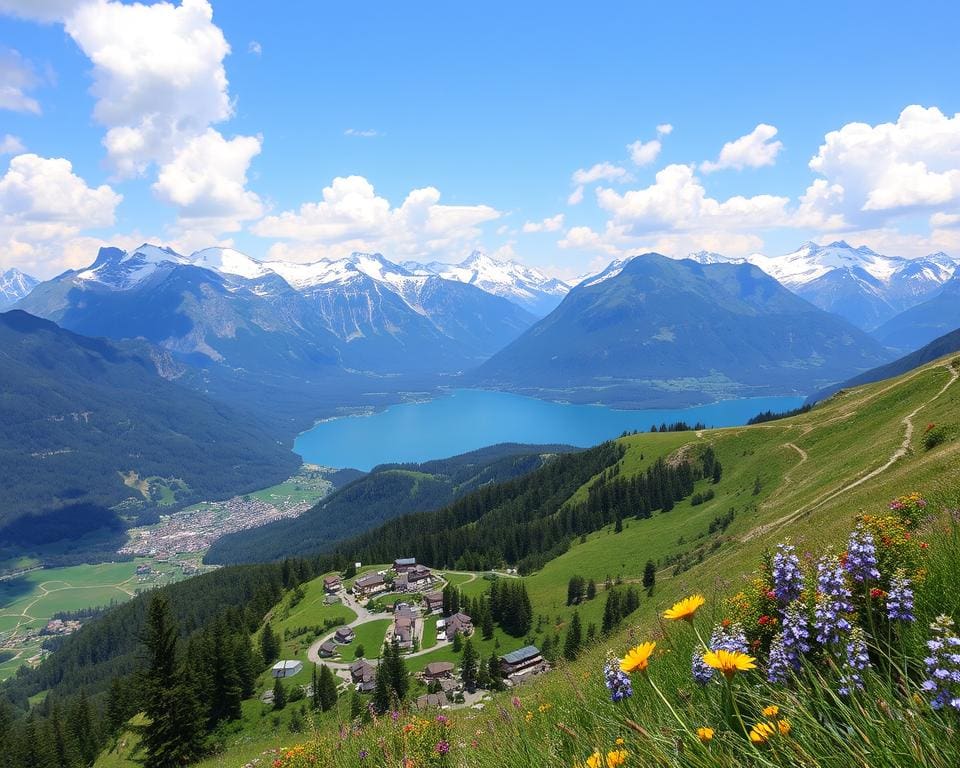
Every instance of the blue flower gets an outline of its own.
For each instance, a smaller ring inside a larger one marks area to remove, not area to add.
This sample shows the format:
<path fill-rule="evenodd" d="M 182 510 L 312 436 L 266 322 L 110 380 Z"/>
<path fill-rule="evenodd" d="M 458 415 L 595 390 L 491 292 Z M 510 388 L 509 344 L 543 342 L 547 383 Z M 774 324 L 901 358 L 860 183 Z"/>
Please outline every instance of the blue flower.
<path fill-rule="evenodd" d="M 804 605 L 799 601 L 794 601 L 785 609 L 782 627 L 782 648 L 789 665 L 794 669 L 800 669 L 800 656 L 810 651 L 808 622 Z"/>
<path fill-rule="evenodd" d="M 618 702 L 625 698 L 629 698 L 633 694 L 632 683 L 630 676 L 621 670 L 618 662 L 614 660 L 610 660 L 605 664 L 604 671 L 605 683 L 610 693 L 612 702 Z"/>
<path fill-rule="evenodd" d="M 814 627 L 816 631 L 817 642 L 825 646 L 839 642 L 842 633 L 848 632 L 851 627 L 846 615 L 852 612 L 851 595 L 844 578 L 844 571 L 837 556 L 829 556 L 820 559 L 817 565 L 817 579 L 818 593 L 816 602 Z"/>
<path fill-rule="evenodd" d="M 890 588 L 887 597 L 886 605 L 889 619 L 912 622 L 916 619 L 913 614 L 914 604 L 914 597 L 910 580 L 902 569 L 898 569 L 892 578 Z"/>
<path fill-rule="evenodd" d="M 782 543 L 777 546 L 777 550 L 773 558 L 772 565 L 773 591 L 778 601 L 782 604 L 787 604 L 797 599 L 803 590 L 804 582 L 799 561 L 794 552 L 795 548 L 787 543 Z"/>
<path fill-rule="evenodd" d="M 781 633 L 776 635 L 771 644 L 768 658 L 767 675 L 767 680 L 772 683 L 785 683 L 789 675 L 792 664 L 784 645 L 784 635 Z"/>
<path fill-rule="evenodd" d="M 720 650 L 737 651 L 743 653 L 747 652 L 748 646 L 745 634 L 741 625 L 737 623 L 727 628 L 720 625 L 714 627 L 709 645 L 711 650 Z M 715 671 L 703 661 L 703 648 L 694 648 L 691 665 L 694 680 L 702 685 L 708 684 L 713 677 Z"/>
<path fill-rule="evenodd" d="M 934 637 L 926 643 L 931 655 L 924 659 L 928 677 L 920 687 L 931 697 L 931 708 L 938 709 L 948 706 L 960 711 L 960 638 L 954 633 L 954 622 L 949 616 L 941 615 L 930 625 Z"/>
<path fill-rule="evenodd" d="M 846 569 L 854 580 L 862 583 L 868 579 L 878 579 L 880 575 L 877 565 L 876 549 L 872 535 L 860 522 L 851 534 L 848 544 L 847 557 L 845 563 Z"/>
<path fill-rule="evenodd" d="M 847 696 L 852 690 L 863 690 L 863 682 L 861 673 L 870 666 L 869 656 L 863 629 L 855 626 L 851 631 L 850 636 L 846 645 L 845 654 L 844 672 L 840 680 L 839 694 Z"/>

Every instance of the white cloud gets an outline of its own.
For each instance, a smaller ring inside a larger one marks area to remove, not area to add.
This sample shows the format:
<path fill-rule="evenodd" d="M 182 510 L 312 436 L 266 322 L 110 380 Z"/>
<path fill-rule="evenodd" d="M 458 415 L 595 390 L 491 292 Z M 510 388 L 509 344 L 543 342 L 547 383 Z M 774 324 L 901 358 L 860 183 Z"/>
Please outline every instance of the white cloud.
<path fill-rule="evenodd" d="M 621 252 L 616 246 L 606 241 L 603 237 L 588 226 L 576 226 L 570 228 L 558 242 L 558 246 L 563 249 L 569 249 L 599 252 L 611 255 L 617 255 Z"/>
<path fill-rule="evenodd" d="M 0 249 L 7 262 L 18 265 L 35 274 L 49 274 L 63 268 L 74 254 L 66 246 L 85 229 L 108 226 L 114 224 L 116 208 L 123 198 L 106 184 L 93 188 L 73 172 L 72 164 L 64 158 L 46 158 L 31 154 L 22 154 L 12 158 L 6 171 L 0 179 Z"/>
<path fill-rule="evenodd" d="M 122 176 L 142 175 L 152 162 L 168 162 L 185 143 L 206 130 L 209 125 L 228 119 L 233 112 L 223 60 L 230 50 L 221 30 L 212 22 L 212 8 L 207 0 L 184 0 L 177 6 L 167 2 L 128 5 L 112 0 L 92 0 L 77 7 L 64 21 L 68 33 L 93 63 L 94 118 L 108 129 L 104 141 L 112 167 Z"/>
<path fill-rule="evenodd" d="M 186 229 L 201 229 L 214 234 L 241 229 L 241 222 L 257 218 L 263 214 L 262 200 L 253 192 L 246 189 L 247 173 L 251 160 L 262 151 L 260 137 L 239 136 L 227 141 L 216 129 L 209 128 L 206 132 L 188 141 L 170 162 L 161 167 L 152 189 L 160 199 L 179 208 L 179 227 Z"/>
<path fill-rule="evenodd" d="M 522 227 L 522 232 L 527 233 L 552 232 L 559 231 L 563 226 L 565 217 L 562 212 L 554 216 L 546 218 L 539 222 L 529 221 L 525 222 Z"/>
<path fill-rule="evenodd" d="M 918 212 L 949 212 L 960 204 L 960 113 L 948 118 L 938 108 L 913 105 L 902 110 L 896 123 L 882 123 L 874 126 L 864 123 L 850 123 L 827 134 L 816 156 L 810 160 L 810 168 L 823 177 L 826 183 L 840 191 L 830 199 L 818 201 L 817 211 L 820 215 L 840 218 L 849 226 L 876 226 L 898 216 Z"/>
<path fill-rule="evenodd" d="M 775 126 L 760 123 L 750 133 L 724 145 L 716 161 L 704 161 L 699 168 L 707 173 L 722 169 L 731 168 L 739 170 L 773 165 L 777 156 L 783 147 L 782 142 L 773 140 L 779 131 Z"/>
<path fill-rule="evenodd" d="M 328 256 L 341 256 L 351 251 L 380 251 L 394 258 L 440 256 L 472 246 L 481 234 L 480 225 L 499 218 L 502 213 L 487 205 L 441 205 L 439 189 L 428 187 L 411 191 L 399 207 L 393 207 L 389 200 L 377 195 L 372 184 L 363 176 L 337 177 L 323 190 L 321 202 L 305 203 L 297 210 L 266 217 L 252 226 L 252 231 L 257 235 L 289 241 L 271 246 L 270 257 L 306 261 Z"/>
<path fill-rule="evenodd" d="M 602 162 L 594 165 L 588 169 L 578 169 L 572 176 L 573 184 L 580 185 L 590 184 L 598 181 L 619 182 L 629 181 L 632 177 L 626 169 L 608 162 Z"/>
<path fill-rule="evenodd" d="M 667 166 L 657 173 L 655 183 L 643 189 L 628 191 L 622 194 L 608 188 L 602 188 L 597 191 L 598 206 L 612 214 L 613 224 L 632 234 L 655 232 L 758 228 L 774 226 L 784 222 L 789 198 L 766 195 L 758 195 L 753 197 L 733 196 L 723 202 L 707 196 L 705 188 L 694 174 L 692 166 L 675 164 Z"/>
<path fill-rule="evenodd" d="M 0 110 L 5 110 L 40 114 L 41 109 L 37 100 L 29 96 L 27 92 L 38 85 L 40 81 L 29 62 L 24 59 L 19 52 L 13 49 L 6 49 L 0 48 Z"/>
<path fill-rule="evenodd" d="M 568 197 L 567 202 L 568 205 L 572 206 L 580 204 L 584 198 L 584 185 L 578 185 Z"/>
<path fill-rule="evenodd" d="M 344 131 L 344 135 L 353 137 L 370 138 L 380 136 L 380 132 L 374 129 L 361 129 L 349 128 Z"/>
<path fill-rule="evenodd" d="M 659 140 L 652 140 L 648 142 L 638 140 L 626 146 L 635 165 L 640 166 L 648 165 L 655 161 L 661 151 L 662 145 Z"/>
<path fill-rule="evenodd" d="M 262 46 L 259 42 L 255 40 L 251 40 L 248 45 L 248 53 L 258 56 L 262 55 Z"/>
<path fill-rule="evenodd" d="M 25 147 L 19 137 L 9 134 L 0 137 L 0 155 L 13 155 L 22 153 L 25 151 Z"/>
<path fill-rule="evenodd" d="M 656 130 L 659 135 L 663 136 L 671 134 L 673 130 L 673 125 L 666 123 L 657 126 Z"/>

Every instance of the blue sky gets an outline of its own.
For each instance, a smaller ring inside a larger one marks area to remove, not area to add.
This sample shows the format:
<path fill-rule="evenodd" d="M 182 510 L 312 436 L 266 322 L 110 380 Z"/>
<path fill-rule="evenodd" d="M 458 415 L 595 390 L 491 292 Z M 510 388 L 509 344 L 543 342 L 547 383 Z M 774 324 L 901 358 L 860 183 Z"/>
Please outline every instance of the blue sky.
<path fill-rule="evenodd" d="M 883 252 L 918 255 L 934 250 L 960 251 L 960 55 L 955 38 L 960 16 L 956 3 L 809 3 L 789 8 L 760 3 L 414 4 L 251 3 L 198 0 L 141 6 L 110 0 L 0 0 L 0 267 L 16 265 L 43 277 L 91 261 L 100 242 L 134 245 L 145 238 L 189 250 L 217 243 L 233 245 L 259 258 L 312 259 L 378 249 L 390 258 L 459 261 L 476 246 L 570 277 L 621 255 L 655 248 L 677 256 L 702 248 L 732 254 L 787 252 L 806 239 L 862 241 Z"/>

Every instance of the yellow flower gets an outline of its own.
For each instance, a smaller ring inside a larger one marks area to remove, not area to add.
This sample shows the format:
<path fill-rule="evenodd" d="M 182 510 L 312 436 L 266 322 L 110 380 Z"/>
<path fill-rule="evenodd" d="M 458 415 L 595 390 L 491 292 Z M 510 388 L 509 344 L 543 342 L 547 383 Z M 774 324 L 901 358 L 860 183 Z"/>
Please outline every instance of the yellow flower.
<path fill-rule="evenodd" d="M 539 706 L 539 710 L 541 714 L 546 712 L 550 709 L 552 708 L 552 704 L 548 703 L 544 703 Z"/>
<path fill-rule="evenodd" d="M 705 599 L 701 594 L 696 594 L 680 601 L 664 612 L 663 617 L 670 620 L 685 620 L 691 623 L 694 615 L 699 608 L 705 604 Z"/>
<path fill-rule="evenodd" d="M 759 722 L 753 726 L 749 734 L 750 741 L 759 745 L 766 744 L 771 737 L 776 733 L 774 726 L 768 722 Z"/>
<path fill-rule="evenodd" d="M 609 751 L 607 754 L 607 763 L 606 761 L 607 768 L 617 768 L 625 763 L 628 755 L 628 751 L 621 749 Z"/>
<path fill-rule="evenodd" d="M 645 642 L 631 649 L 621 661 L 620 666 L 621 671 L 629 674 L 638 671 L 645 671 L 648 666 L 650 656 L 656 646 L 656 642 Z"/>
<path fill-rule="evenodd" d="M 775 718 L 779 713 L 779 707 L 776 705 L 770 705 L 762 710 L 762 714 L 766 717 Z"/>
<path fill-rule="evenodd" d="M 603 759 L 601 754 L 599 751 L 595 751 L 592 755 L 587 758 L 586 763 L 587 768 L 603 768 Z"/>
<path fill-rule="evenodd" d="M 755 668 L 755 659 L 749 655 L 736 651 L 712 650 L 706 652 L 703 657 L 704 662 L 712 668 L 721 671 L 729 680 L 739 671 L 747 671 Z"/>
<path fill-rule="evenodd" d="M 707 727 L 700 727 L 697 731 L 697 735 L 701 743 L 706 744 L 713 740 L 714 734 L 714 729 Z"/>
<path fill-rule="evenodd" d="M 614 741 L 617 746 L 621 746 L 625 744 L 625 740 L 622 738 L 618 738 Z"/>
<path fill-rule="evenodd" d="M 791 726 L 788 720 L 784 718 L 777 719 L 777 724 L 779 731 L 782 736 L 788 736 L 791 730 Z"/>

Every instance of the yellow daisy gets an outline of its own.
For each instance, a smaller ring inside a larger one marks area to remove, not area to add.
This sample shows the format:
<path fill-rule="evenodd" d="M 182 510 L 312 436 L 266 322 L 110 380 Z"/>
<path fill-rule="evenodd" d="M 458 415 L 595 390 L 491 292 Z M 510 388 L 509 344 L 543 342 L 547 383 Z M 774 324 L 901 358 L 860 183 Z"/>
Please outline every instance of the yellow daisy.
<path fill-rule="evenodd" d="M 763 709 L 762 713 L 765 717 L 774 718 L 778 717 L 779 711 L 779 707 L 776 705 L 770 705 Z"/>
<path fill-rule="evenodd" d="M 753 726 L 749 734 L 750 741 L 759 745 L 766 744 L 771 737 L 776 733 L 774 726 L 768 722 L 759 722 Z"/>
<path fill-rule="evenodd" d="M 777 724 L 779 731 L 782 736 L 788 736 L 791 730 L 791 726 L 788 720 L 784 718 L 777 719 Z"/>
<path fill-rule="evenodd" d="M 607 752 L 607 768 L 617 768 L 625 763 L 628 755 L 627 751 L 622 749 L 618 749 Z"/>
<path fill-rule="evenodd" d="M 714 734 L 714 729 L 707 727 L 701 727 L 697 729 L 697 735 L 702 744 L 706 744 L 713 740 Z"/>
<path fill-rule="evenodd" d="M 621 671 L 628 674 L 638 671 L 644 671 L 648 668 L 649 659 L 656 646 L 656 642 L 645 642 L 631 649 L 621 661 L 620 666 Z"/>
<path fill-rule="evenodd" d="M 721 650 L 711 650 L 704 653 L 703 660 L 708 666 L 721 672 L 730 680 L 738 671 L 746 671 L 755 669 L 755 659 L 747 654 L 735 651 Z"/>
<path fill-rule="evenodd" d="M 670 620 L 684 620 L 691 622 L 696 611 L 705 604 L 705 598 L 699 594 L 695 594 L 676 603 L 671 608 L 664 612 L 663 617 Z"/>

